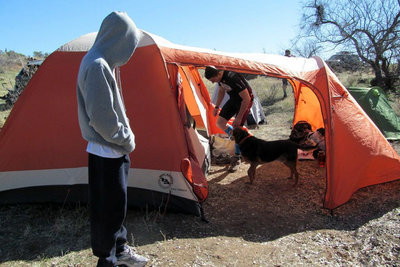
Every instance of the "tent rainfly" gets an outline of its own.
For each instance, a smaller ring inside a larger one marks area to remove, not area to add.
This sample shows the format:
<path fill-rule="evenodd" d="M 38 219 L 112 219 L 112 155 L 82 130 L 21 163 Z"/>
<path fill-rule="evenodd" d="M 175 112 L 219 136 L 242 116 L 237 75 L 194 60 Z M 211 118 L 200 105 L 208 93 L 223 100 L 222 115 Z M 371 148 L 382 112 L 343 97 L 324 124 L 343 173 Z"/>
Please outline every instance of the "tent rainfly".
<path fill-rule="evenodd" d="M 143 36 L 132 58 L 120 71 L 127 113 L 136 137 L 136 149 L 131 155 L 132 164 L 130 174 L 128 196 L 130 206 L 165 208 L 201 215 L 201 204 L 208 196 L 208 186 L 205 176 L 210 160 L 210 154 L 207 137 L 218 132 L 215 125 L 210 98 L 196 68 L 213 64 L 216 68 L 288 79 L 294 89 L 295 101 L 294 124 L 302 119 L 308 121 L 314 129 L 325 126 L 327 150 L 325 208 L 334 209 L 349 200 L 354 192 L 363 187 L 400 179 L 400 158 L 375 125 L 323 61 L 317 57 L 307 59 L 263 54 L 235 54 L 178 45 L 144 31 Z M 96 32 L 83 36 L 64 45 L 50 55 L 43 63 L 29 83 L 15 105 L 0 134 L 0 203 L 47 201 L 85 201 L 87 197 L 87 155 L 85 151 L 86 144 L 81 137 L 77 119 L 76 96 L 76 79 L 81 59 L 94 42 Z"/>

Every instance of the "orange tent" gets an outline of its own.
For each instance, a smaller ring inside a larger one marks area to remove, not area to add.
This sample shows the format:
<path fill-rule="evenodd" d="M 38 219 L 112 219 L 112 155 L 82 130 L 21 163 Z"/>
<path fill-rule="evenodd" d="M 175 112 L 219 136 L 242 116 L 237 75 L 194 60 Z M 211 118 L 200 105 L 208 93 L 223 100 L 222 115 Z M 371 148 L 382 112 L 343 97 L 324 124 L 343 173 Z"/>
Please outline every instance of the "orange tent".
<path fill-rule="evenodd" d="M 307 59 L 261 54 L 235 54 L 177 45 L 157 36 L 144 32 L 133 58 L 121 69 L 121 79 L 127 110 L 137 142 L 136 149 L 133 153 L 129 184 L 129 201 L 131 205 L 162 207 L 199 214 L 200 203 L 206 199 L 208 192 L 207 182 L 204 174 L 207 170 L 210 157 L 207 137 L 217 132 L 208 93 L 196 68 L 211 65 L 224 69 L 289 79 L 294 89 L 295 97 L 294 125 L 298 120 L 306 120 L 312 124 L 313 128 L 326 127 L 327 159 L 326 172 L 327 180 L 324 207 L 332 209 L 348 201 L 354 192 L 366 186 L 400 179 L 400 158 L 381 133 L 322 60 L 318 57 Z M 81 37 L 64 45 L 48 57 L 33 77 L 15 105 L 0 135 L 0 202 L 58 200 L 86 200 L 82 190 L 87 182 L 87 162 L 84 142 L 81 137 L 77 121 L 76 100 L 76 79 L 80 61 L 95 39 L 94 33 Z"/>
<path fill-rule="evenodd" d="M 131 168 L 128 187 L 129 205 L 143 207 L 166 208 L 200 215 L 200 205 L 208 196 L 208 187 L 205 175 L 209 168 L 210 152 L 208 137 L 216 127 L 214 123 L 210 123 L 210 101 L 207 90 L 195 68 L 165 62 L 159 48 L 150 35 L 144 33 L 140 44 L 130 61 L 120 69 L 120 73 L 126 108 L 136 140 L 136 149 L 131 155 Z M 45 60 L 32 78 L 15 104 L 0 134 L 0 203 L 55 201 L 87 201 L 87 163 L 86 142 L 82 139 L 77 119 L 76 83 L 80 62 L 96 38 L 96 33 L 83 36 L 66 44 L 53 53 Z M 193 117 L 197 123 L 196 129 L 193 128 Z"/>

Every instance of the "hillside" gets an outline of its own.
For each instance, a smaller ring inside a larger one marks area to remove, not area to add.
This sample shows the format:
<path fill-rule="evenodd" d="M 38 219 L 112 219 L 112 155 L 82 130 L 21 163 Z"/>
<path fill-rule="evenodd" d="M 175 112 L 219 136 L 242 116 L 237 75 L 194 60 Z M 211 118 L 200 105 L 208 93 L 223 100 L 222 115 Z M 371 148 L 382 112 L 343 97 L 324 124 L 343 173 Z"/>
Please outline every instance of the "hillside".
<path fill-rule="evenodd" d="M 21 89 L 25 86 L 29 79 L 33 74 L 32 68 L 26 66 L 28 62 L 32 62 L 33 58 L 28 57 L 24 55 L 11 51 L 4 52 L 0 50 L 0 97 L 4 97 L 7 96 L 8 100 L 7 102 L 5 99 L 0 99 L 0 128 L 2 127 L 11 110 L 10 108 L 15 100 L 17 99 Z M 23 70 L 21 69 L 30 70 L 30 75 L 22 75 L 17 79 L 17 75 Z M 8 95 L 12 93 L 11 97 Z M 43 59 L 41 57 L 37 59 Z"/>
<path fill-rule="evenodd" d="M 13 89 L 15 84 L 15 78 L 18 73 L 22 67 L 27 63 L 27 59 L 24 55 L 13 52 L 15 51 L 4 52 L 0 50 L 0 97 L 7 95 L 8 91 Z M 10 111 L 6 110 L 0 109 L 0 128 L 2 127 Z M 0 99 L 0 105 L 6 104 L 4 103 L 6 102 L 2 99 Z"/>
<path fill-rule="evenodd" d="M 0 95 L 4 94 L 7 89 L 11 89 L 14 85 L 15 77 L 22 67 L 27 63 L 28 59 L 27 57 L 21 54 L 14 52 L 15 51 L 4 52 L 0 50 L 0 81 L 1 85 L 0 90 Z"/>

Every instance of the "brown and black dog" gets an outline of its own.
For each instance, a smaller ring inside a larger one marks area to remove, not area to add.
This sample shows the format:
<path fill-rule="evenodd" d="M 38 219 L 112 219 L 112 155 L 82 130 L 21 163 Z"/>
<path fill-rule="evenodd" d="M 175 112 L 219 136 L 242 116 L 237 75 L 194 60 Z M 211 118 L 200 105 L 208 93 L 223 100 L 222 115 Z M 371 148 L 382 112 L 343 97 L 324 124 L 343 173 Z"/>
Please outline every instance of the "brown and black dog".
<path fill-rule="evenodd" d="M 260 164 L 277 160 L 281 161 L 284 164 L 290 169 L 292 175 L 288 178 L 294 179 L 294 185 L 298 184 L 298 173 L 296 168 L 297 158 L 297 150 L 298 148 L 306 150 L 316 148 L 316 146 L 301 146 L 290 140 L 285 140 L 267 141 L 254 137 L 245 130 L 241 128 L 234 128 L 232 135 L 235 141 L 239 146 L 243 159 L 251 164 L 248 170 L 248 175 L 250 179 L 250 184 L 254 183 L 256 167 Z"/>

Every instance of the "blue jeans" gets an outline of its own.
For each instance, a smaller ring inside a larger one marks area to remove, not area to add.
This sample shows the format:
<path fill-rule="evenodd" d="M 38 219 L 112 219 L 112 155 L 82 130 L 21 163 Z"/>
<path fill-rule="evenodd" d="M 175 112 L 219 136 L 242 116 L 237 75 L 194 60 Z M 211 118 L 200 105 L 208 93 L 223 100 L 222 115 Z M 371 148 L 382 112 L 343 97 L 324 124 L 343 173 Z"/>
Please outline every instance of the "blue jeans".
<path fill-rule="evenodd" d="M 98 266 L 114 266 L 116 261 L 116 256 L 124 250 L 127 242 L 127 231 L 123 224 L 125 220 L 127 208 L 127 182 L 130 165 L 129 155 L 119 158 L 104 158 L 89 153 L 89 209 L 91 237 L 91 244 L 94 256 L 99 257 Z"/>

